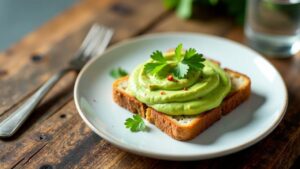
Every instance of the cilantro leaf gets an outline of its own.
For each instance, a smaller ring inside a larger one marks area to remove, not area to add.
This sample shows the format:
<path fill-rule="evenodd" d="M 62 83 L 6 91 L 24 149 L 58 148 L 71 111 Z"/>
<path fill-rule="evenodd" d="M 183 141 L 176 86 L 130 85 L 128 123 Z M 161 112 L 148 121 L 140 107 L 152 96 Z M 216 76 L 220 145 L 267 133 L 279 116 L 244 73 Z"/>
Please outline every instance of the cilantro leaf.
<path fill-rule="evenodd" d="M 186 52 L 185 54 L 185 58 L 189 58 L 198 53 L 196 51 L 194 48 L 189 48 Z"/>
<path fill-rule="evenodd" d="M 144 69 L 146 73 L 154 74 L 158 74 L 168 65 L 165 63 L 147 63 L 144 67 Z"/>
<path fill-rule="evenodd" d="M 153 61 L 150 62 L 144 65 L 144 71 L 151 74 L 155 75 L 166 76 L 171 73 L 176 77 L 180 79 L 185 78 L 189 71 L 194 70 L 196 70 L 201 71 L 205 65 L 201 62 L 205 61 L 205 60 L 202 54 L 198 54 L 196 50 L 192 48 L 188 49 L 183 55 L 182 52 L 183 48 L 182 44 L 180 44 L 176 47 L 175 52 L 174 59 L 170 60 L 171 61 L 168 60 L 164 57 L 162 52 L 158 51 L 158 50 L 152 53 L 151 57 Z"/>
<path fill-rule="evenodd" d="M 128 74 L 125 70 L 120 67 L 119 67 L 117 68 L 116 68 L 110 71 L 110 75 L 114 78 L 116 79 L 124 76 L 128 75 Z"/>
<path fill-rule="evenodd" d="M 147 63 L 144 67 L 146 73 L 156 74 L 160 74 L 160 73 L 167 65 L 167 60 L 163 55 L 163 53 L 157 50 L 158 51 L 153 52 L 151 56 L 151 58 L 155 61 L 153 62 Z"/>
<path fill-rule="evenodd" d="M 152 73 L 155 68 L 160 65 L 162 64 L 160 63 L 154 63 L 150 62 L 152 63 L 148 63 L 144 65 L 144 69 L 146 73 Z"/>
<path fill-rule="evenodd" d="M 159 62 L 164 63 L 168 62 L 167 61 L 165 57 L 163 56 L 162 52 L 161 52 L 157 50 L 154 52 L 153 53 L 151 56 L 152 59 Z"/>
<path fill-rule="evenodd" d="M 124 124 L 125 124 L 126 128 L 128 128 L 133 132 L 144 131 L 146 130 L 146 126 L 143 120 L 140 115 L 133 115 L 133 118 L 127 118 Z"/>
<path fill-rule="evenodd" d="M 175 52 L 175 57 L 178 62 L 182 60 L 183 56 L 181 53 L 182 53 L 182 44 L 180 44 L 176 47 Z"/>
<path fill-rule="evenodd" d="M 202 54 L 197 54 L 197 53 L 193 55 L 188 57 L 185 57 L 183 61 L 182 61 L 183 63 L 188 65 L 188 66 L 193 68 L 197 70 L 203 70 L 201 69 L 205 66 L 204 65 L 202 62 L 206 60 L 204 59 Z M 186 55 L 188 54 L 187 52 Z"/>
<path fill-rule="evenodd" d="M 174 69 L 173 73 L 176 77 L 180 78 L 180 79 L 185 77 L 187 75 L 189 68 L 189 66 L 188 65 L 181 62 L 179 62 Z"/>

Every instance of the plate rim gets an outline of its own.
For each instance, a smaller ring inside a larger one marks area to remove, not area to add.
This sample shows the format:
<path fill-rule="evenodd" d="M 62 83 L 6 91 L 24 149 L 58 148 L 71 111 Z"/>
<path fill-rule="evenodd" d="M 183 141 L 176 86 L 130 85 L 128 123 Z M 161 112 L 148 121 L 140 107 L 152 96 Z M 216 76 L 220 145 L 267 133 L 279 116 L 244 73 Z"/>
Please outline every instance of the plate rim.
<path fill-rule="evenodd" d="M 167 32 L 163 33 L 151 33 L 136 37 L 123 40 L 111 46 L 102 54 L 94 57 L 89 61 L 84 66 L 79 73 L 77 77 L 75 82 L 73 95 L 74 97 L 75 106 L 80 116 L 90 129 L 105 140 L 117 147 L 124 150 L 132 153 L 157 159 L 174 160 L 186 161 L 207 159 L 219 157 L 237 152 L 251 146 L 264 138 L 272 132 L 279 124 L 283 118 L 285 114 L 287 108 L 288 102 L 288 94 L 286 85 L 281 75 L 274 65 L 259 53 L 255 51 L 247 46 L 237 42 L 230 39 L 225 38 L 217 36 L 200 33 L 192 32 Z M 283 89 L 285 97 L 284 100 L 284 105 L 280 111 L 280 116 L 275 120 L 273 122 L 270 128 L 266 131 L 257 135 L 257 137 L 242 144 L 238 146 L 233 148 L 215 152 L 203 154 L 193 155 L 178 155 L 154 153 L 153 152 L 140 149 L 135 149 L 131 147 L 127 147 L 126 145 L 117 142 L 113 140 L 100 131 L 98 131 L 90 121 L 86 117 L 80 107 L 79 103 L 78 92 L 79 92 L 78 87 L 81 79 L 83 75 L 91 65 L 103 55 L 111 51 L 128 44 L 153 38 L 161 38 L 164 36 L 183 36 L 188 35 L 201 36 L 207 38 L 211 38 L 227 42 L 232 43 L 237 46 L 245 49 L 249 51 L 254 53 L 270 65 L 275 71 L 278 75 L 280 80 L 283 85 Z"/>

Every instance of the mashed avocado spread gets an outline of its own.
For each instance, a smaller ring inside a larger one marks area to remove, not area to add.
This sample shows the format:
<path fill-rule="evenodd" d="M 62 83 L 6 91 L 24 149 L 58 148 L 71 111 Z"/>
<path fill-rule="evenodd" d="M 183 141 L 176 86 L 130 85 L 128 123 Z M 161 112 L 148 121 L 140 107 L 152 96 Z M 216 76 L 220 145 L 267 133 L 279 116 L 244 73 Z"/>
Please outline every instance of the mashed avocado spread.
<path fill-rule="evenodd" d="M 163 54 L 167 67 L 164 67 L 164 73 L 160 74 L 154 74 L 148 73 L 145 69 L 145 65 L 148 63 L 155 63 L 155 60 L 151 59 L 135 68 L 129 78 L 128 92 L 134 96 L 140 101 L 160 112 L 170 115 L 196 115 L 219 106 L 225 97 L 230 92 L 231 86 L 231 82 L 229 77 L 225 71 L 218 65 L 206 59 L 206 60 L 201 63 L 205 66 L 200 70 L 198 69 L 188 68 L 186 75 L 182 78 L 178 78 L 168 71 L 174 67 L 175 52 L 170 52 Z M 182 50 L 181 55 L 186 54 Z"/>

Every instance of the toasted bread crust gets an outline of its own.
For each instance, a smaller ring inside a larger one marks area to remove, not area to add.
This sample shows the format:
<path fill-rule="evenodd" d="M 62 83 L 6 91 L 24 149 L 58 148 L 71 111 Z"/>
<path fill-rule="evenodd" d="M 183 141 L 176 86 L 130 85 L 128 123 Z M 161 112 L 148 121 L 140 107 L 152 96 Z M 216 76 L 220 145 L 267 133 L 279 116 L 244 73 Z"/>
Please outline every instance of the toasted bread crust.
<path fill-rule="evenodd" d="M 228 72 L 230 72 L 230 74 L 236 77 L 243 77 L 244 80 L 246 80 L 246 85 L 242 86 L 239 90 L 231 93 L 225 98 L 221 105 L 222 109 L 222 115 L 225 115 L 229 113 L 239 105 L 243 102 L 248 99 L 251 93 L 251 82 L 249 77 L 245 75 L 235 71 L 228 69 L 225 68 L 224 70 Z"/>
<path fill-rule="evenodd" d="M 175 120 L 170 116 L 163 113 L 159 112 L 139 101 L 135 97 L 131 96 L 124 91 L 119 89 L 118 87 L 121 82 L 129 80 L 127 76 L 119 79 L 114 82 L 113 87 L 113 98 L 116 103 L 130 111 L 130 112 L 138 114 L 152 123 L 165 133 L 177 140 L 189 140 L 194 138 L 213 124 L 220 119 L 221 119 L 222 115 L 226 115 L 248 98 L 250 95 L 250 79 L 246 75 L 233 71 L 229 69 L 224 69 L 232 75 L 243 78 L 248 83 L 238 90 L 231 93 L 225 98 L 220 106 L 211 110 L 207 111 L 195 116 L 189 124 L 185 125 L 181 125 Z"/>
<path fill-rule="evenodd" d="M 182 125 L 178 125 L 174 120 L 167 115 L 150 108 L 147 109 L 147 115 L 146 119 L 150 122 L 152 123 L 160 129 L 172 137 L 177 140 L 189 140 L 197 136 L 198 135 L 213 124 L 214 122 L 218 121 L 221 117 L 221 109 L 222 108 L 218 107 L 217 108 L 201 114 L 197 116 L 193 120 L 191 124 L 183 126 Z"/>
<path fill-rule="evenodd" d="M 128 80 L 128 76 L 121 78 L 116 80 L 113 84 L 113 97 L 114 101 L 122 107 L 126 108 L 128 110 L 133 113 L 141 115 L 144 119 L 146 116 L 146 110 L 148 106 L 143 103 L 139 101 L 134 97 L 131 96 L 125 92 L 120 90 L 118 87 L 118 86 L 122 81 L 126 81 Z"/>

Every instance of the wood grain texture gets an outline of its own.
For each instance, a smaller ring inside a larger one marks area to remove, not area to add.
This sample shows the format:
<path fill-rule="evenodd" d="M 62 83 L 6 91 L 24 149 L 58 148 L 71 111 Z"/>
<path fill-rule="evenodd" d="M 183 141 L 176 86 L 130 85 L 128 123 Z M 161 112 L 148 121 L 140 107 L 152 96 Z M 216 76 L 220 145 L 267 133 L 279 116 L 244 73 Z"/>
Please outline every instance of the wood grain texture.
<path fill-rule="evenodd" d="M 183 20 L 179 18 L 173 13 L 171 15 L 164 19 L 160 21 L 160 23 L 156 25 L 148 31 L 153 32 L 195 32 L 207 34 L 211 34 L 220 36 L 224 36 L 233 26 L 233 24 L 228 18 L 220 17 L 205 19 L 206 20 L 195 19 L 187 20 Z"/>
<path fill-rule="evenodd" d="M 275 131 L 257 144 L 237 153 L 216 159 L 187 162 L 178 162 L 159 160 L 138 156 L 121 150 L 110 144 L 92 132 L 84 123 L 79 116 L 72 100 L 72 88 L 75 74 L 69 73 L 47 96 L 17 135 L 9 139 L 0 139 L 0 168 L 109 168 L 156 168 L 160 169 L 171 168 L 250 168 L 289 168 L 300 152 L 300 118 L 299 113 L 300 89 L 300 54 L 290 59 L 284 60 L 269 59 L 278 69 L 283 76 L 288 88 L 289 96 L 289 104 L 286 115 Z M 226 37 L 244 44 L 243 28 L 232 25 L 231 21 L 221 17 L 216 17 L 208 19 L 194 19 L 187 21 L 180 20 L 173 14 L 163 9 L 160 0 L 130 0 L 126 1 L 118 0 L 83 0 L 27 36 L 18 43 L 0 55 L 0 120 L 5 117 L 14 109 L 43 82 L 66 63 L 79 45 L 92 21 L 109 26 L 116 30 L 113 43 L 138 35 L 155 32 L 180 31 L 186 31 L 206 33 Z M 31 59 L 33 54 L 41 55 L 42 59 L 35 61 Z"/>
<path fill-rule="evenodd" d="M 0 96 L 0 115 L 1 115 L 11 109 L 24 98 L 30 94 L 55 72 L 65 65 L 76 49 L 85 33 L 85 31 L 78 31 L 82 33 L 72 37 L 72 35 L 79 30 L 85 30 L 92 21 L 97 15 L 93 14 L 109 5 L 113 1 L 94 1 L 91 5 L 91 0 L 87 0 L 75 5 L 73 8 L 66 11 L 61 15 L 53 19 L 33 32 L 26 36 L 22 40 L 0 55 L 0 67 L 7 72 L 5 76 L 0 76 L 0 89 L 1 87 Z M 37 61 L 33 61 L 31 57 L 36 54 L 41 55 L 41 60 Z M 65 51 L 56 50 L 61 44 L 65 47 Z"/>
<path fill-rule="evenodd" d="M 0 56 L 0 67 L 8 73 L 4 76 L 0 77 L 0 86 L 2 90 L 0 92 L 0 116 L 12 108 L 24 98 L 32 93 L 40 85 L 54 73 L 66 64 L 79 45 L 88 28 L 94 21 L 104 25 L 109 26 L 114 28 L 116 32 L 114 36 L 113 42 L 117 41 L 139 34 L 163 15 L 169 13 L 164 10 L 159 1 L 141 0 L 131 0 L 124 3 L 120 0 L 108 1 L 86 0 L 52 20 L 40 28 L 35 32 L 31 33 L 5 53 Z M 39 61 L 33 62 L 31 58 L 33 54 L 39 54 L 43 58 Z M 151 9 L 156 9 L 155 14 Z"/>

